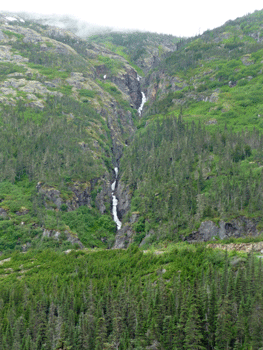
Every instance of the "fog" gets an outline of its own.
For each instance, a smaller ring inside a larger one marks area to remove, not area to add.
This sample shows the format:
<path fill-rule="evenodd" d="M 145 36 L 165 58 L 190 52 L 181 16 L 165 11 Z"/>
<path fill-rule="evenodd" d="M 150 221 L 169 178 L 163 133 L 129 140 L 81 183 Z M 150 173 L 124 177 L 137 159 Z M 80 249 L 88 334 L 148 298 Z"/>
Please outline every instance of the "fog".
<path fill-rule="evenodd" d="M 0 11 L 25 12 L 30 13 L 30 15 L 42 20 L 47 24 L 55 25 L 65 28 L 74 28 L 74 32 L 82 36 L 90 35 L 102 31 L 106 32 L 114 29 L 118 31 L 129 30 L 134 30 L 147 31 L 173 35 L 178 36 L 194 36 L 208 29 L 212 29 L 219 26 L 223 25 L 226 21 L 235 19 L 263 8 L 262 0 L 251 0 L 248 2 L 239 2 L 228 0 L 214 1 L 202 0 L 198 1 L 194 0 L 190 0 L 181 2 L 172 2 L 169 0 L 163 0 L 160 2 L 153 2 L 149 0 L 135 0 L 132 2 L 124 2 L 120 0 L 111 0 L 89 1 L 85 2 L 78 0 L 71 2 L 57 2 L 49 0 L 45 0 L 45 2 L 38 2 L 30 0 L 10 0 L 1 5 Z"/>

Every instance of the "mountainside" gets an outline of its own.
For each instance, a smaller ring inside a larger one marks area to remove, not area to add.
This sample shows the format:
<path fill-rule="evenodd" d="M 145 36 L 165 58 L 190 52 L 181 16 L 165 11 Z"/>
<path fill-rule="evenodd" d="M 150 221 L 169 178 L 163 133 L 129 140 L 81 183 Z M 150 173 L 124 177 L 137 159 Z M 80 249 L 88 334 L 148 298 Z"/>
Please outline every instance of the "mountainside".
<path fill-rule="evenodd" d="M 260 235 L 262 228 L 262 125 L 263 90 L 262 86 L 263 48 L 262 32 L 263 24 L 263 11 L 258 11 L 253 14 L 227 23 L 223 26 L 198 37 L 181 41 L 176 50 L 162 59 L 158 67 L 151 70 L 142 80 L 142 90 L 146 93 L 147 101 L 144 107 L 143 116 L 138 125 L 139 129 L 132 143 L 123 156 L 120 169 L 123 192 L 118 195 L 122 198 L 129 191 L 131 201 L 129 209 L 124 211 L 125 216 L 122 230 L 118 232 L 117 247 L 125 246 L 134 239 L 137 243 L 148 244 L 167 239 L 171 241 L 185 239 L 189 241 Z"/>
<path fill-rule="evenodd" d="M 0 70 L 1 133 L 0 216 L 0 251 L 50 246 L 65 249 L 72 247 L 125 247 L 132 242 L 139 244 L 150 244 L 160 241 L 199 240 L 260 235 L 263 226 L 262 215 L 262 128 L 263 102 L 262 79 L 263 57 L 263 15 L 261 10 L 253 14 L 227 23 L 221 27 L 194 38 L 181 38 L 151 33 L 110 33 L 81 38 L 68 30 L 43 24 L 43 20 L 0 14 Z M 114 214 L 123 224 L 118 231 L 113 220 Z M 75 28 L 69 21 L 64 26 Z"/>
<path fill-rule="evenodd" d="M 262 286 L 263 206 L 263 11 L 258 11 L 194 38 L 180 38 L 150 33 L 117 33 L 110 31 L 87 37 L 87 28 L 81 31 L 73 19 L 67 18 L 63 29 L 52 25 L 54 19 L 0 13 L 0 332 L 0 350 L 76 350 L 133 350 L 217 349 L 254 350 L 263 348 L 263 290 Z"/>
<path fill-rule="evenodd" d="M 53 236 L 57 242 L 51 243 L 56 245 L 76 243 L 82 246 L 111 246 L 115 232 L 115 226 L 110 215 L 111 199 L 110 184 L 114 178 L 113 167 L 117 166 L 124 146 L 128 143 L 135 129 L 134 124 L 138 116 L 137 110 L 141 103 L 141 93 L 137 73 L 124 58 L 98 45 L 92 47 L 75 35 L 60 29 L 41 25 L 15 17 L 2 15 L 0 31 L 1 80 L 0 85 L 1 117 L 1 183 L 0 187 L 1 207 L 1 229 L 0 250 L 19 248 L 29 245 L 41 245 L 49 244 L 47 237 Z"/>

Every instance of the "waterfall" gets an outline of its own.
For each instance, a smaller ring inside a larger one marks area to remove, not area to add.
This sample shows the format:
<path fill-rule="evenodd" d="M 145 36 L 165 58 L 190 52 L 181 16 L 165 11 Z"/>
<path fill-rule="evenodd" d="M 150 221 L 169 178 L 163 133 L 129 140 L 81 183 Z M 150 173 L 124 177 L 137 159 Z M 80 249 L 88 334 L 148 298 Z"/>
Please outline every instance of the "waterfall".
<path fill-rule="evenodd" d="M 116 188 L 116 184 L 118 175 L 118 168 L 116 167 L 114 168 L 115 174 L 115 181 L 111 184 L 112 196 L 112 213 L 115 224 L 116 223 L 118 231 L 121 228 L 122 224 L 118 217 L 117 213 L 117 209 L 118 201 L 115 195 L 114 194 Z"/>
<path fill-rule="evenodd" d="M 142 96 L 142 101 L 140 106 L 138 110 L 139 115 L 141 116 L 142 111 L 143 107 L 147 100 L 145 95 L 144 92 L 141 92 Z"/>

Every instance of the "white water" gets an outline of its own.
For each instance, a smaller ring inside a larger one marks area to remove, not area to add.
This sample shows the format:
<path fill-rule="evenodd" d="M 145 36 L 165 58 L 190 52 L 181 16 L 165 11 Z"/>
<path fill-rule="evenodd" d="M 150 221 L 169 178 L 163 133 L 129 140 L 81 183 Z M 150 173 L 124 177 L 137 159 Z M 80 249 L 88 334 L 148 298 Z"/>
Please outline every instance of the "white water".
<path fill-rule="evenodd" d="M 112 194 L 112 211 L 114 222 L 116 223 L 118 231 L 121 228 L 122 224 L 118 217 L 117 213 L 117 209 L 118 201 L 114 193 L 116 187 L 116 183 L 118 174 L 118 168 L 116 167 L 114 168 L 115 174 L 115 181 L 111 184 Z"/>
<path fill-rule="evenodd" d="M 138 110 L 139 115 L 141 116 L 142 111 L 143 107 L 147 100 L 145 95 L 144 92 L 141 92 L 142 96 L 142 101 L 140 106 Z"/>

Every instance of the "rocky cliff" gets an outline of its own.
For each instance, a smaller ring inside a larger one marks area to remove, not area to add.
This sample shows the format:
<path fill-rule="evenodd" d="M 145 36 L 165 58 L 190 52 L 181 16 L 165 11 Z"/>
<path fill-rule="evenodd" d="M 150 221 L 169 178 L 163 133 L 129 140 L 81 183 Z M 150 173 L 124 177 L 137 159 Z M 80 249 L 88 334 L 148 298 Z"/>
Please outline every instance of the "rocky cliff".
<path fill-rule="evenodd" d="M 204 242 L 212 240 L 216 238 L 218 239 L 237 238 L 248 236 L 255 237 L 259 235 L 259 234 L 263 232 L 257 229 L 257 225 L 261 218 L 255 219 L 251 219 L 241 216 L 227 222 L 219 221 L 219 225 L 217 225 L 212 221 L 208 220 L 201 223 L 200 228 L 196 231 L 184 238 L 183 239 L 191 243 L 202 241 Z"/>

